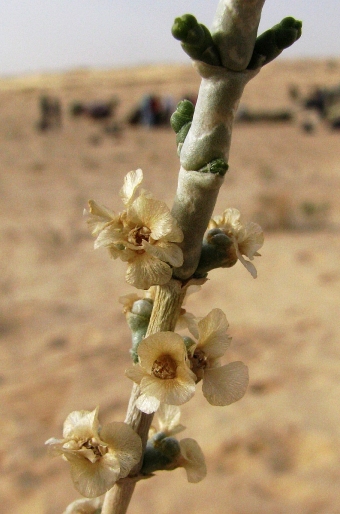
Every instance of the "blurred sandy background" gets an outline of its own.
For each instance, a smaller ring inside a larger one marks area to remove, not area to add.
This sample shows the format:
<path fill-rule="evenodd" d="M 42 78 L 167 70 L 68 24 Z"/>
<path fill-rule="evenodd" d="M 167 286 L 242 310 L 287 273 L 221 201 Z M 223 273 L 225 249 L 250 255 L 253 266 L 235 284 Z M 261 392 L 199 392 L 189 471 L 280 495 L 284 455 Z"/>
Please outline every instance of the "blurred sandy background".
<path fill-rule="evenodd" d="M 291 123 L 236 124 L 228 172 L 216 206 L 216 214 L 231 206 L 240 209 L 245 219 L 261 222 L 266 231 L 262 257 L 255 260 L 259 275 L 255 281 L 239 263 L 231 269 L 212 272 L 203 290 L 188 299 L 187 309 L 201 317 L 217 306 L 226 312 L 233 341 L 226 360 L 243 360 L 250 368 L 250 386 L 244 399 L 228 408 L 212 408 L 198 390 L 194 399 L 183 407 L 182 422 L 187 428 L 182 437 L 195 437 L 206 455 L 209 476 L 200 484 L 187 484 L 184 471 L 160 472 L 156 478 L 138 484 L 129 510 L 131 514 L 217 513 L 234 514 L 340 514 L 339 410 L 340 222 L 340 133 L 321 123 L 312 134 L 301 131 L 301 115 L 287 94 L 293 83 L 306 95 L 314 86 L 340 85 L 340 61 L 278 61 L 267 66 L 247 87 L 242 103 L 253 109 L 293 109 L 296 115 Z M 111 261 L 104 250 L 95 251 L 82 214 L 90 197 L 116 210 L 123 208 L 118 195 L 125 173 L 140 166 L 145 174 L 145 186 L 170 206 L 176 189 L 178 165 L 174 134 L 169 128 L 149 129 L 124 125 L 120 138 L 105 133 L 101 124 L 83 118 L 73 119 L 67 111 L 71 102 L 104 99 L 116 95 L 121 99 L 115 118 L 122 121 L 144 93 L 171 94 L 178 100 L 185 94 L 197 92 L 199 80 L 192 68 L 171 66 L 108 71 L 83 70 L 60 74 L 0 80 L 0 91 L 1 295 L 0 331 L 2 354 L 0 371 L 1 413 L 1 455 L 0 512 L 8 514 L 59 514 L 79 495 L 72 485 L 67 464 L 60 459 L 48 459 L 43 442 L 49 437 L 61 437 L 63 420 L 71 410 L 92 409 L 99 404 L 101 421 L 123 420 L 132 383 L 122 374 L 129 363 L 129 333 L 117 297 L 134 290 L 124 283 L 125 264 Z M 58 96 L 63 109 L 62 130 L 37 131 L 39 97 L 43 94 Z"/>

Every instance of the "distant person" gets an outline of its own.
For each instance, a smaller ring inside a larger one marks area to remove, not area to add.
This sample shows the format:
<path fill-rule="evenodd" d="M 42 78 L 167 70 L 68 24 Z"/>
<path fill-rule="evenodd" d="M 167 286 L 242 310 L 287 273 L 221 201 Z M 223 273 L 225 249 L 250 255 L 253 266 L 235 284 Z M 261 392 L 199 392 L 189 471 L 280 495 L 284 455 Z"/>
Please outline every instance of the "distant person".
<path fill-rule="evenodd" d="M 60 128 L 62 123 L 62 115 L 61 104 L 58 98 L 54 98 L 47 95 L 41 95 L 39 99 L 40 118 L 38 122 L 37 127 L 40 131 L 44 131 L 56 128 Z"/>

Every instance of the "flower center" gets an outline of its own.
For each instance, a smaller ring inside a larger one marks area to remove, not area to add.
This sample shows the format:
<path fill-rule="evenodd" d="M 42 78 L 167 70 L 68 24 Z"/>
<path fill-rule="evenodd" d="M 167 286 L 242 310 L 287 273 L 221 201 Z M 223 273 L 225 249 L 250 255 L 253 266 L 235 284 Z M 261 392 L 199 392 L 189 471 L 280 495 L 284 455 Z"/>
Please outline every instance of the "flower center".
<path fill-rule="evenodd" d="M 205 354 L 202 350 L 198 349 L 196 349 L 192 357 L 192 361 L 195 369 L 205 369 L 207 365 L 207 358 Z"/>
<path fill-rule="evenodd" d="M 149 237 L 151 232 L 149 228 L 142 226 L 144 227 L 137 227 L 133 229 L 129 232 L 128 238 L 128 242 L 135 245 L 140 246 L 142 245 L 142 241 L 144 240 L 149 241 Z"/>
<path fill-rule="evenodd" d="M 97 442 L 95 438 L 92 438 L 88 440 L 82 445 L 84 448 L 92 450 L 92 451 L 97 458 L 101 457 L 104 455 L 108 452 L 108 448 L 104 445 Z"/>
<path fill-rule="evenodd" d="M 206 361 L 208 360 L 204 352 L 200 349 L 196 349 L 194 353 L 190 358 L 192 371 L 193 371 L 197 378 L 196 383 L 203 379 L 204 374 L 204 370 L 207 366 L 208 362 Z"/>
<path fill-rule="evenodd" d="M 177 365 L 174 359 L 170 355 L 166 354 L 161 356 L 156 360 L 154 362 L 151 370 L 154 376 L 161 379 L 172 379 L 176 377 L 176 373 Z"/>

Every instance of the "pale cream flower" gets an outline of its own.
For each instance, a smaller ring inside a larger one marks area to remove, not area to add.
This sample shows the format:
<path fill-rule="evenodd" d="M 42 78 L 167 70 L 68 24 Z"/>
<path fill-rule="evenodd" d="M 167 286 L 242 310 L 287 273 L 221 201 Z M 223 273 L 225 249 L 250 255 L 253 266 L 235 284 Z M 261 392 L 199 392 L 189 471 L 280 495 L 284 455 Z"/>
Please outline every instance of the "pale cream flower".
<path fill-rule="evenodd" d="M 156 451 L 162 452 L 166 449 L 166 455 L 169 456 L 169 450 L 174 450 L 177 446 L 179 450 L 171 462 L 165 465 L 163 469 L 172 470 L 182 466 L 185 469 L 188 481 L 194 483 L 201 481 L 205 477 L 207 472 L 204 455 L 200 447 L 196 441 L 190 438 L 183 439 L 178 442 L 173 436 L 178 433 L 184 430 L 184 426 L 180 424 L 180 407 L 173 405 L 161 404 L 157 412 L 159 431 L 156 431 L 152 426 L 151 435 L 151 439 L 147 445 L 153 445 Z"/>
<path fill-rule="evenodd" d="M 179 335 L 172 332 L 159 332 L 159 333 L 151 335 L 142 340 L 138 346 L 137 353 L 138 353 L 139 363 L 126 371 L 126 375 L 140 386 L 141 394 L 137 400 L 136 405 L 140 410 L 148 414 L 155 412 L 159 407 L 161 402 L 172 405 L 180 405 L 188 401 L 195 394 L 195 376 L 188 366 L 186 348 L 182 339 Z"/>
<path fill-rule="evenodd" d="M 101 508 L 102 502 L 100 498 L 95 498 L 93 499 L 80 499 L 76 500 L 69 505 L 66 509 L 63 514 L 95 514 L 99 513 Z"/>
<path fill-rule="evenodd" d="M 210 404 L 220 406 L 228 405 L 237 401 L 243 397 L 246 391 L 248 384 L 248 368 L 242 362 L 238 361 L 221 366 L 220 358 L 222 357 L 229 346 L 232 338 L 227 334 L 228 323 L 225 315 L 221 309 L 213 309 L 210 313 L 198 322 L 197 326 L 199 335 L 198 342 L 190 348 L 192 369 L 198 380 L 203 379 L 202 392 Z"/>
<path fill-rule="evenodd" d="M 222 216 L 217 216 L 211 219 L 208 229 L 218 228 L 224 232 L 233 242 L 233 249 L 235 253 L 235 262 L 237 258 L 246 268 L 251 274 L 253 278 L 257 278 L 257 271 L 254 265 L 250 261 L 253 260 L 255 256 L 260 256 L 258 251 L 262 246 L 264 241 L 264 237 L 262 229 L 258 224 L 251 222 L 243 224 L 240 219 L 240 212 L 234 208 L 229 208 L 224 211 Z M 243 256 L 248 257 L 249 261 L 243 258 Z"/>
<path fill-rule="evenodd" d="M 126 206 L 126 210 L 117 215 L 112 211 L 100 206 L 92 200 L 88 203 L 90 208 L 88 222 L 91 232 L 96 237 L 95 248 L 106 247 L 114 259 L 119 258 L 128 263 L 126 278 L 127 282 L 140 289 L 147 289 L 153 285 L 163 285 L 171 279 L 172 273 L 172 267 L 180 267 L 184 261 L 182 251 L 177 244 L 183 240 L 183 234 L 165 203 L 152 198 L 151 194 L 143 190 L 135 197 L 137 190 L 141 183 L 143 178 L 142 170 L 138 169 L 127 174 L 120 195 L 123 202 Z"/>
<path fill-rule="evenodd" d="M 142 446 L 140 438 L 128 424 L 117 422 L 109 423 L 100 429 L 98 418 L 98 407 L 93 411 L 74 411 L 65 419 L 63 431 L 63 439 L 50 438 L 45 444 L 49 445 L 49 453 L 53 456 L 62 455 L 71 465 L 71 475 L 75 488 L 84 496 L 90 498 L 98 497 L 110 489 L 116 481 L 127 476 L 132 468 L 139 462 L 142 454 Z"/>
<path fill-rule="evenodd" d="M 183 467 L 187 474 L 188 482 L 195 483 L 200 481 L 205 477 L 207 472 L 204 455 L 198 443 L 194 439 L 186 438 L 179 441 L 180 454 L 171 467 Z M 167 437 L 172 436 L 184 430 L 186 427 L 180 424 L 180 417 L 181 413 L 179 407 L 165 404 L 161 404 L 157 412 L 157 415 L 160 432 L 164 433 Z"/>

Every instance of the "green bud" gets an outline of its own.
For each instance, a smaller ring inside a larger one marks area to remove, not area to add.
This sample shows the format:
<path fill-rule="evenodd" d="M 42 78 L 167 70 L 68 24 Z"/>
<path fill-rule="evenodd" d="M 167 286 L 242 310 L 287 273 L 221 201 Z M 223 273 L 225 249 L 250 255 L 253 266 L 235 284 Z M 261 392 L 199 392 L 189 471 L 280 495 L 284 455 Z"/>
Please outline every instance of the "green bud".
<path fill-rule="evenodd" d="M 282 50 L 290 46 L 301 37 L 302 31 L 302 21 L 296 20 L 292 17 L 287 17 L 282 20 L 280 24 L 277 25 L 277 30 L 275 31 L 277 47 Z"/>
<path fill-rule="evenodd" d="M 149 321 L 151 314 L 153 306 L 153 302 L 152 300 L 148 298 L 143 298 L 145 299 L 141 299 L 134 302 L 131 311 L 131 313 L 135 314 L 143 318 L 147 318 L 148 322 Z"/>
<path fill-rule="evenodd" d="M 191 348 L 196 344 L 190 337 L 186 336 L 182 338 L 184 339 L 183 340 L 188 354 L 191 354 Z"/>
<path fill-rule="evenodd" d="M 182 127 L 179 131 L 176 136 L 176 141 L 177 147 L 181 144 L 183 144 L 186 137 L 190 129 L 192 122 L 189 122 L 182 126 Z"/>
<path fill-rule="evenodd" d="M 148 475 L 158 470 L 173 469 L 177 459 L 180 454 L 180 447 L 178 441 L 172 437 L 165 437 L 165 433 L 157 433 L 154 437 L 147 442 L 142 465 L 141 472 L 143 474 Z"/>
<path fill-rule="evenodd" d="M 192 121 L 195 107 L 190 101 L 185 99 L 179 102 L 176 108 L 176 110 L 172 115 L 170 119 L 171 128 L 172 127 L 176 134 L 180 131 L 183 126 Z"/>
<path fill-rule="evenodd" d="M 197 19 L 192 14 L 186 14 L 177 18 L 176 18 L 172 27 L 172 34 L 176 39 L 180 40 L 183 50 L 193 59 L 202 61 L 215 66 L 220 66 L 221 62 L 218 50 L 214 43 L 209 30 L 202 24 L 198 23 Z"/>
<path fill-rule="evenodd" d="M 147 331 L 152 310 L 153 306 L 153 303 L 151 299 L 145 298 L 146 299 L 141 299 L 134 302 L 130 312 L 129 311 L 126 315 L 127 322 L 132 333 L 132 347 L 130 351 L 133 361 L 133 362 L 138 363 L 138 356 L 137 351 L 139 344 L 144 337 Z"/>
<path fill-rule="evenodd" d="M 294 19 L 293 17 L 286 17 L 281 22 L 257 37 L 251 59 L 246 69 L 256 69 L 270 62 L 278 56 L 286 48 L 287 48 L 300 38 L 302 31 L 302 22 Z"/>
<path fill-rule="evenodd" d="M 186 14 L 176 18 L 172 27 L 171 31 L 174 38 L 183 42 L 194 43 L 200 37 L 201 31 L 196 18 L 190 14 Z"/>
<path fill-rule="evenodd" d="M 199 263 L 194 275 L 195 278 L 201 278 L 206 277 L 209 271 L 216 268 L 223 267 L 231 267 L 237 263 L 237 257 L 233 246 L 233 242 L 220 228 L 215 228 L 210 230 L 209 230 L 203 242 Z"/>
<path fill-rule="evenodd" d="M 198 170 L 198 171 L 206 173 L 220 174 L 218 175 L 224 176 L 227 171 L 229 167 L 227 163 L 221 158 L 219 158 L 212 161 L 203 167 Z"/>

